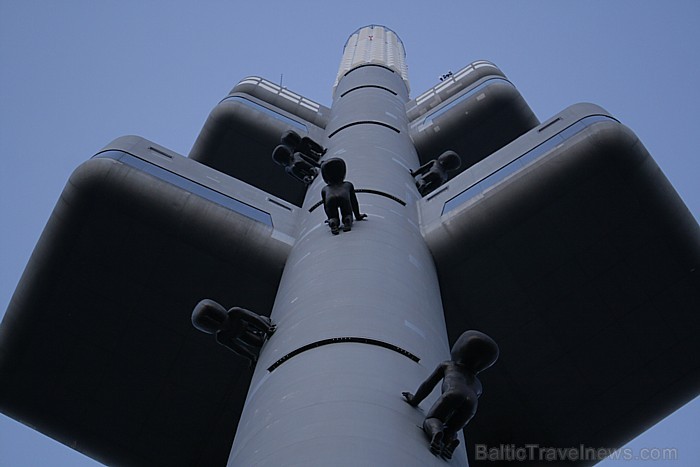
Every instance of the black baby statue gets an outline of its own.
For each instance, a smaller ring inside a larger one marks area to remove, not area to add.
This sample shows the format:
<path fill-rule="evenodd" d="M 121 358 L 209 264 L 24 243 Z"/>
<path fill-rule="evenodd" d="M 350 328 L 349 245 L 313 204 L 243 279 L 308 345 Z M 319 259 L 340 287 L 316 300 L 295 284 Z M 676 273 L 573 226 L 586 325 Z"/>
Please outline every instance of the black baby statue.
<path fill-rule="evenodd" d="M 495 341 L 485 334 L 475 330 L 463 332 L 451 349 L 451 360 L 440 363 L 430 376 L 420 385 L 415 394 L 408 392 L 402 392 L 405 399 L 414 408 L 429 394 L 442 378 L 442 394 L 429 410 L 423 423 L 423 429 L 430 441 L 430 451 L 447 459 L 451 458 L 455 449 L 460 444 L 456 434 L 465 427 L 476 412 L 478 399 L 482 392 L 482 386 L 476 375 L 494 364 L 499 354 L 499 349 Z"/>
<path fill-rule="evenodd" d="M 284 167 L 286 173 L 308 185 L 312 182 L 317 175 L 320 166 L 319 161 L 326 151 L 322 146 L 307 136 L 302 137 L 296 132 L 289 130 L 284 133 L 280 139 L 280 144 L 273 151 L 272 158 L 275 163 Z"/>
<path fill-rule="evenodd" d="M 461 166 L 461 160 L 458 154 L 453 151 L 445 151 L 436 160 L 432 160 L 428 162 L 414 171 L 411 171 L 411 175 L 416 177 L 416 185 L 420 194 L 424 196 L 446 182 L 449 177 L 448 173 L 457 169 Z"/>
<path fill-rule="evenodd" d="M 192 314 L 192 322 L 195 328 L 209 334 L 215 334 L 218 343 L 225 346 L 237 354 L 246 358 L 252 363 L 257 362 L 257 354 L 253 351 L 260 348 L 266 339 L 273 334 L 276 328 L 268 317 L 262 316 L 243 308 L 233 307 L 227 311 L 221 304 L 209 299 L 203 299 L 195 307 Z"/>
<path fill-rule="evenodd" d="M 272 156 L 273 161 L 284 168 L 286 173 L 307 185 L 311 183 L 318 174 L 319 163 L 299 152 L 294 152 L 289 146 L 283 145 L 278 145 L 274 150 Z"/>
<path fill-rule="evenodd" d="M 341 215 L 342 217 L 342 227 L 343 231 L 350 231 L 352 227 L 354 213 L 355 219 L 359 221 L 368 216 L 359 212 L 359 206 L 353 184 L 345 180 L 346 170 L 345 162 L 339 158 L 332 158 L 325 161 L 321 164 L 321 172 L 323 179 L 327 184 L 322 190 L 321 194 L 325 212 L 327 217 L 327 222 L 333 235 L 337 235 L 339 232 Z"/>

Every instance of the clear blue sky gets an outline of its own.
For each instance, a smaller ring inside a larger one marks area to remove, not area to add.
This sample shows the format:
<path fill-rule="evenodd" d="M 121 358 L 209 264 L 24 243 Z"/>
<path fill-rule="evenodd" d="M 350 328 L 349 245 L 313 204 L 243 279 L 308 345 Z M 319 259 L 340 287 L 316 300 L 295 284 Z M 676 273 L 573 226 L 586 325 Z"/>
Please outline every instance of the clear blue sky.
<path fill-rule="evenodd" d="M 33 248 L 71 171 L 116 136 L 139 134 L 186 156 L 210 110 L 240 79 L 253 74 L 284 83 L 290 89 L 328 106 L 345 39 L 358 27 L 375 22 L 395 29 L 405 44 L 413 97 L 437 83 L 439 75 L 481 58 L 495 62 L 515 84 L 542 121 L 571 104 L 586 101 L 602 105 L 638 135 L 697 218 L 700 211 L 700 159 L 697 148 L 700 62 L 700 1 L 607 0 L 415 1 L 292 2 L 174 1 L 70 1 L 0 0 L 0 154 L 3 166 L 0 175 L 0 312 L 2 316 Z M 93 461 L 0 414 L 0 466 L 68 466 L 95 465 Z M 700 402 L 698 398 L 631 443 L 631 449 L 675 447 L 681 460 L 654 465 L 700 466 L 699 430 Z M 605 462 L 599 465 L 645 466 L 654 462 Z"/>

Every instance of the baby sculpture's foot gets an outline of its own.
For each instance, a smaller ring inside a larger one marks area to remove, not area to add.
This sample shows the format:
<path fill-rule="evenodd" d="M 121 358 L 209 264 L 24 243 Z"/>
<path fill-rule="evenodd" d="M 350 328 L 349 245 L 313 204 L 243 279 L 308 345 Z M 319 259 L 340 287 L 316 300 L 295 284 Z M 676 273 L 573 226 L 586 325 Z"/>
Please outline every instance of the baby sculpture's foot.
<path fill-rule="evenodd" d="M 328 224 L 333 235 L 337 235 L 339 232 L 339 220 L 337 219 L 328 219 Z"/>
<path fill-rule="evenodd" d="M 439 431 L 434 434 L 431 440 L 430 447 L 430 451 L 435 455 L 440 455 L 443 450 L 443 432 Z"/>
<path fill-rule="evenodd" d="M 441 456 L 446 459 L 451 459 L 454 452 L 454 451 L 460 443 L 459 439 L 454 438 L 454 439 L 449 440 L 444 446 Z"/>
<path fill-rule="evenodd" d="M 352 216 L 347 216 L 343 218 L 343 231 L 346 232 L 350 231 L 352 227 L 352 221 L 353 223 Z"/>

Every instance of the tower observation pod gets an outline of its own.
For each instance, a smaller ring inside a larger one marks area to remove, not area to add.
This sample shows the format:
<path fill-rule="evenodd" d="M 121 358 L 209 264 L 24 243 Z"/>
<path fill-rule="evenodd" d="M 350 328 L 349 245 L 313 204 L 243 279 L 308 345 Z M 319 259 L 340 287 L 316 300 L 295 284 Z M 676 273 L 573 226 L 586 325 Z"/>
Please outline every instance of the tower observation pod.
<path fill-rule="evenodd" d="M 256 75 L 244 78 L 213 108 L 187 158 L 140 136 L 119 137 L 75 170 L 55 207 L 0 324 L 0 411 L 107 465 L 230 466 L 478 466 L 506 460 L 503 445 L 533 453 L 517 465 L 539 466 L 543 453 L 527 449 L 534 445 L 568 453 L 580 446 L 569 464 L 586 467 L 595 463 L 601 447 L 619 447 L 698 395 L 700 340 L 700 227 L 634 133 L 597 104 L 574 104 L 541 123 L 515 87 L 493 63 L 480 59 L 446 75 L 434 86 L 410 98 L 404 45 L 394 31 L 372 24 L 352 33 L 344 48 L 330 108 Z"/>
<path fill-rule="evenodd" d="M 360 209 L 368 217 L 351 225 L 353 230 L 334 235 L 329 232 L 323 207 L 318 205 L 325 182 L 318 176 L 309 187 L 302 207 L 297 239 L 288 257 L 271 315 L 278 329 L 263 348 L 254 373 L 229 460 L 229 466 L 256 465 L 397 465 L 444 465 L 444 460 L 430 453 L 422 428 L 424 414 L 406 403 L 401 391 L 414 390 L 438 363 L 450 357 L 439 286 L 433 260 L 420 231 L 416 202 L 421 199 L 410 171 L 421 164 L 410 138 L 406 109 L 408 86 L 403 45 L 394 32 L 381 26 L 367 26 L 353 33 L 347 42 L 334 90 L 334 99 L 322 143 L 327 149 L 322 161 L 341 157 L 347 165 L 347 179 L 355 186 Z M 463 439 L 452 458 L 452 465 L 467 465 Z M 428 408 L 434 397 L 424 403 Z"/>

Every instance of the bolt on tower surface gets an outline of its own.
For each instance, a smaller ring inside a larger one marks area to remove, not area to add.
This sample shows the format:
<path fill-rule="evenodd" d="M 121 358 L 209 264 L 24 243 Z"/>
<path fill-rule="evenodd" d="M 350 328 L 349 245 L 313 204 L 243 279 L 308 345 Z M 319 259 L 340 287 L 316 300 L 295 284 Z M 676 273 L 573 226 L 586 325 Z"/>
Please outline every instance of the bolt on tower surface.
<path fill-rule="evenodd" d="M 346 41 L 330 108 L 255 75 L 241 80 L 211 113 L 187 158 L 136 135 L 118 138 L 73 172 L 26 268 L 0 327 L 0 411 L 109 465 L 383 465 L 491 465 L 509 462 L 504 447 L 581 448 L 559 462 L 574 465 L 593 465 L 601 448 L 619 447 L 700 393 L 698 367 L 700 228 L 635 134 L 598 105 L 576 103 L 541 123 L 500 68 L 485 60 L 472 62 L 415 97 L 410 97 L 404 45 L 392 29 L 372 24 L 355 31 Z M 467 370 L 457 350 L 466 330 L 481 330 L 498 343 L 500 358 L 478 381 L 470 376 L 463 391 L 450 391 L 450 376 Z M 431 410 L 433 403 L 479 393 L 478 411 L 449 448 L 426 435 L 428 421 L 473 416 L 475 399 L 466 412 L 453 400 L 450 413 Z M 359 204 L 352 214 L 333 218 L 332 186 Z M 548 452 L 529 449 L 517 465 L 539 465 Z M 346 184 L 331 180 L 332 168 L 342 166 Z M 251 362 L 232 353 L 246 344 Z"/>

